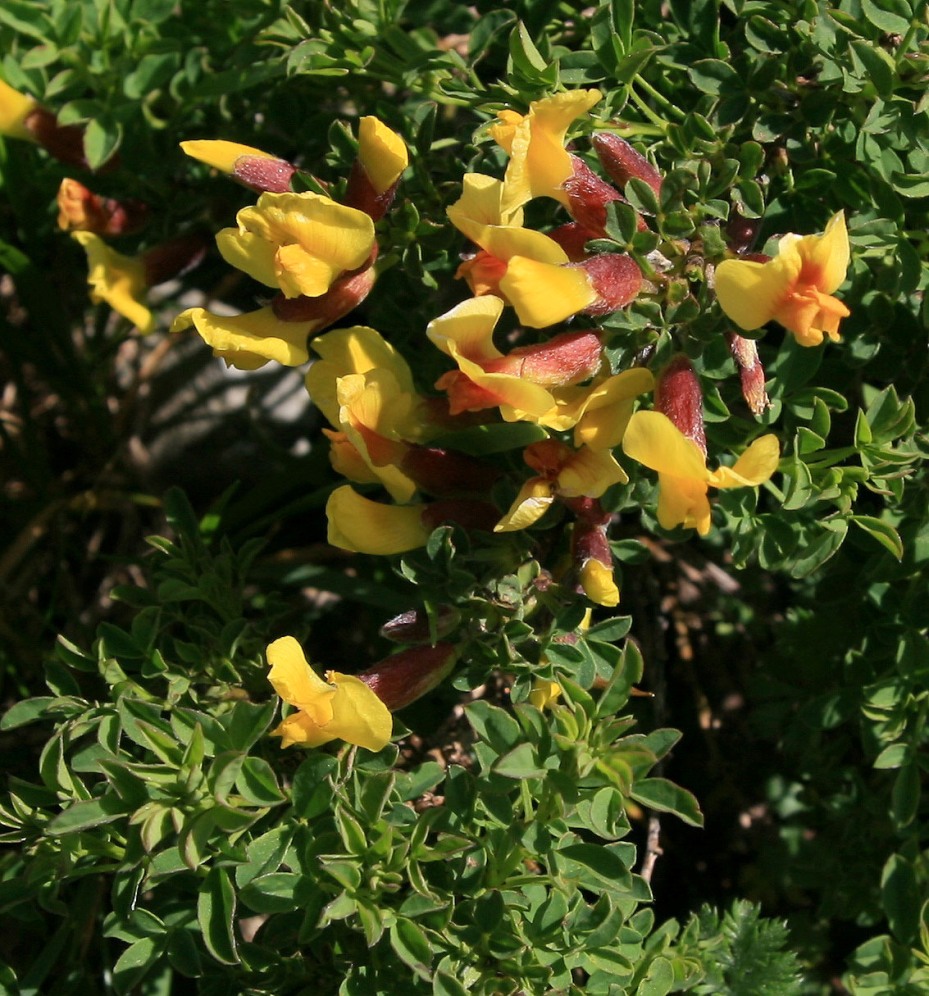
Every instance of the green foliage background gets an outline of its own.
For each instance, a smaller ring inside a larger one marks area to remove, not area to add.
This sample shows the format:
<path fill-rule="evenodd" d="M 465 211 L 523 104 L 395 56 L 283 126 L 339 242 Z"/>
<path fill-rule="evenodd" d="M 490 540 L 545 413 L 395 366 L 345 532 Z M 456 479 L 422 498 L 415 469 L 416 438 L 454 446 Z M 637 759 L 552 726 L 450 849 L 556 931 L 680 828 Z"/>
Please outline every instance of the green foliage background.
<path fill-rule="evenodd" d="M 272 384 L 256 376 L 247 416 L 152 470 L 137 447 L 199 416 L 194 401 L 160 421 L 155 406 L 198 376 L 206 347 L 164 368 L 165 346 L 131 343 L 105 309 L 88 308 L 82 253 L 55 229 L 54 193 L 67 170 L 33 146 L 7 141 L 0 147 L 3 376 L 9 383 L 0 416 L 7 544 L 0 560 L 4 759 L 12 779 L 3 807 L 1 982 L 11 993 L 328 992 L 903 993 L 929 990 L 925 780 L 929 613 L 926 455 L 929 184 L 929 17 L 925 0 L 694 0 L 484 4 L 246 0 L 5 0 L 0 10 L 0 73 L 85 131 L 95 191 L 149 202 L 153 222 L 119 247 L 131 253 L 185 230 L 217 231 L 252 196 L 181 156 L 179 140 L 219 137 L 264 148 L 337 185 L 355 154 L 349 126 L 372 113 L 405 136 L 413 157 L 398 203 L 382 227 L 390 265 L 353 321 L 373 325 L 409 357 L 426 388 L 443 368 L 421 345 L 424 325 L 463 296 L 452 277 L 462 242 L 443 215 L 467 168 L 501 175 L 503 159 L 479 128 L 502 106 L 524 106 L 560 86 L 602 88 L 601 120 L 621 119 L 666 175 L 660 204 L 632 182 L 629 202 L 654 215 L 656 233 L 636 233 L 619 211 L 610 234 L 642 260 L 660 240 L 685 282 L 615 318 L 614 362 L 651 345 L 657 362 L 684 348 L 704 380 L 710 448 L 725 452 L 770 425 L 782 438 L 781 473 L 762 495 L 721 493 L 712 535 L 656 534 L 653 484 L 643 474 L 613 499 L 625 616 L 602 619 L 568 646 L 581 614 L 571 599 L 533 600 L 537 566 L 508 550 L 494 558 L 447 529 L 400 567 L 325 551 L 323 506 L 334 481 L 323 447 L 295 457 L 292 431 L 264 423 L 255 396 Z M 386 651 L 377 626 L 416 600 L 459 605 L 466 670 L 403 720 L 419 735 L 399 751 L 282 753 L 265 735 L 275 715 L 261 654 L 269 639 L 293 631 L 324 664 L 369 663 Z M 785 231 L 820 232 L 832 212 L 845 209 L 853 248 L 841 345 L 806 351 L 772 333 L 759 342 L 773 405 L 758 425 L 743 407 L 710 289 L 688 265 L 684 239 L 721 258 L 720 226 L 732 208 L 764 220 L 761 241 Z M 223 300 L 248 309 L 254 291 L 211 258 L 158 303 L 164 329 L 190 289 L 221 289 Z M 523 703 L 534 674 L 563 680 L 571 704 L 550 720 Z M 650 884 L 641 877 L 648 813 L 663 813 L 660 855 Z M 490 691 L 456 714 L 459 694 L 488 682 Z M 308 414 L 299 431 L 315 442 L 319 427 Z"/>

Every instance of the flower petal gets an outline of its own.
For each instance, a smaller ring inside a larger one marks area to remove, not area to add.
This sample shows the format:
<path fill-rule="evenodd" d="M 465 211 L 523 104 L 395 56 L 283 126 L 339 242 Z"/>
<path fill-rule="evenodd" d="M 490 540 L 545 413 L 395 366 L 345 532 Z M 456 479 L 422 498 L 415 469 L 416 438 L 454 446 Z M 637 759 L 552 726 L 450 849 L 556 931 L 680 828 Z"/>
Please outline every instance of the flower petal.
<path fill-rule="evenodd" d="M 683 478 L 659 473 L 659 496 L 657 512 L 658 521 L 663 528 L 672 529 L 679 525 L 688 528 L 695 528 L 700 535 L 706 535 L 709 531 L 711 523 L 711 512 L 707 492 L 708 485 L 705 481 L 694 478 Z"/>
<path fill-rule="evenodd" d="M 256 148 L 242 144 L 221 140 L 193 140 L 180 142 L 180 147 L 185 154 L 227 174 L 233 174 L 236 161 L 243 156 L 270 159 L 275 159 L 276 157 Z"/>
<path fill-rule="evenodd" d="M 154 317 L 143 302 L 146 290 L 146 281 L 144 267 L 141 261 L 123 255 L 112 249 L 95 234 L 84 231 L 75 231 L 70 234 L 86 251 L 89 265 L 88 280 L 91 300 L 96 303 L 104 302 L 135 325 L 144 334 L 150 333 L 155 327 Z"/>
<path fill-rule="evenodd" d="M 716 488 L 728 488 L 744 486 L 757 486 L 768 480 L 777 468 L 779 460 L 779 443 L 776 436 L 769 434 L 756 439 L 737 460 L 733 467 L 721 467 L 709 475 L 709 483 Z"/>
<path fill-rule="evenodd" d="M 377 194 L 381 194 L 388 190 L 398 179 L 408 164 L 408 154 L 406 146 L 401 138 L 375 116 L 365 116 L 360 119 L 359 130 L 359 156 L 362 166 Z"/>
<path fill-rule="evenodd" d="M 308 360 L 307 336 L 318 326 L 318 322 L 284 322 L 276 317 L 270 306 L 253 312 L 235 316 L 216 315 L 202 308 L 191 308 L 177 316 L 170 330 L 174 333 L 193 326 L 204 341 L 213 348 L 214 355 L 221 357 L 228 365 L 244 370 L 257 369 L 272 359 L 286 366 L 299 366 Z"/>
<path fill-rule="evenodd" d="M 339 425 L 339 405 L 336 394 L 337 378 L 356 373 L 364 374 L 376 368 L 385 368 L 392 373 L 403 393 L 414 394 L 414 385 L 409 366 L 397 350 L 372 328 L 360 326 L 336 329 L 313 339 L 313 350 L 322 358 L 313 363 L 306 376 L 306 385 L 312 399 L 333 426 Z"/>
<path fill-rule="evenodd" d="M 310 666 L 298 641 L 289 635 L 274 641 L 267 647 L 266 655 L 270 668 L 268 679 L 282 700 L 308 713 L 317 725 L 324 726 L 331 720 L 333 712 L 333 698 L 337 690 L 324 681 Z"/>
<path fill-rule="evenodd" d="M 595 301 L 597 296 L 586 273 L 581 269 L 550 264 L 523 257 L 513 257 L 509 261 L 506 273 L 500 282 L 500 288 L 515 309 L 520 321 L 531 328 L 544 328 L 562 321 L 583 310 Z"/>
<path fill-rule="evenodd" d="M 383 504 L 364 498 L 347 485 L 335 489 L 327 502 L 326 511 L 328 519 L 328 540 L 330 544 L 350 551 L 376 554 L 385 556 L 404 552 L 424 546 L 431 532 L 422 522 L 423 505 L 397 506 Z"/>
<path fill-rule="evenodd" d="M 744 330 L 758 329 L 772 319 L 783 302 L 792 291 L 801 267 L 801 261 L 797 254 L 785 247 L 776 258 L 766 263 L 744 260 L 726 260 L 717 267 L 715 273 L 715 286 L 717 298 L 724 313 L 737 325 Z"/>
<path fill-rule="evenodd" d="M 26 120 L 39 106 L 33 97 L 19 93 L 4 81 L 0 79 L 0 134 L 12 138 L 33 142 L 38 141 L 25 125 Z"/>
<path fill-rule="evenodd" d="M 626 454 L 645 466 L 662 474 L 704 482 L 709 478 L 703 455 L 695 443 L 690 440 L 662 413 L 653 411 L 639 411 L 632 415 L 622 441 L 623 450 Z"/>
<path fill-rule="evenodd" d="M 326 678 L 336 687 L 336 696 L 332 699 L 333 709 L 332 721 L 326 726 L 326 731 L 347 742 L 375 752 L 384 748 L 390 740 L 393 724 L 391 715 L 387 707 L 368 685 L 357 677 L 329 671 Z"/>
<path fill-rule="evenodd" d="M 589 599 L 599 605 L 610 607 L 616 606 L 621 598 L 612 569 L 595 558 L 590 558 L 584 562 L 579 572 L 579 582 L 584 592 Z"/>
<path fill-rule="evenodd" d="M 534 477 L 524 483 L 509 510 L 494 527 L 494 532 L 510 532 L 525 529 L 537 522 L 553 504 L 554 499 L 551 485 L 544 478 Z"/>

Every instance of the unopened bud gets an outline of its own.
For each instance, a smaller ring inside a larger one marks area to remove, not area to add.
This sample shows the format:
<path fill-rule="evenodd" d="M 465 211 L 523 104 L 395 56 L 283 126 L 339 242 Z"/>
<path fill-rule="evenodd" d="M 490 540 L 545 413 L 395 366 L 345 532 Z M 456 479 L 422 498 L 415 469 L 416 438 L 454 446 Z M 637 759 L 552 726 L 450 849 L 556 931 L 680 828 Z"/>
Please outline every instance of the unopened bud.
<path fill-rule="evenodd" d="M 448 635 L 456 629 L 461 619 L 460 612 L 452 606 L 440 605 L 432 617 L 423 610 L 415 609 L 400 614 L 381 626 L 379 632 L 381 636 L 396 643 L 420 643 L 436 638 L 440 639 Z"/>
<path fill-rule="evenodd" d="M 592 316 L 600 316 L 609 314 L 625 306 L 635 299 L 642 287 L 643 279 L 641 271 L 636 263 L 630 256 L 623 254 L 606 253 L 594 256 L 582 263 L 565 265 L 579 267 L 585 270 L 598 297 L 591 305 L 584 309 L 583 313 Z"/>
<path fill-rule="evenodd" d="M 731 205 L 728 221 L 725 228 L 726 240 L 730 248 L 741 255 L 747 253 L 755 244 L 763 219 L 759 218 L 747 218 L 741 214 L 737 205 Z"/>
<path fill-rule="evenodd" d="M 609 203 L 625 200 L 614 187 L 607 183 L 591 170 L 584 161 L 575 155 L 570 155 L 572 173 L 562 186 L 568 198 L 568 209 L 574 220 L 593 233 L 593 237 L 604 236 L 607 213 L 606 207 Z"/>
<path fill-rule="evenodd" d="M 359 127 L 359 152 L 349 177 L 344 203 L 367 214 L 376 222 L 382 217 L 391 206 L 402 173 L 408 164 L 408 152 L 401 138 L 374 116 L 366 116 L 361 119 Z"/>
<path fill-rule="evenodd" d="M 382 660 L 356 676 L 374 692 L 390 711 L 397 711 L 407 706 L 439 685 L 452 670 L 456 657 L 454 644 L 440 643 L 434 646 L 421 646 L 407 649 Z"/>
<path fill-rule="evenodd" d="M 343 202 L 346 206 L 354 208 L 365 213 L 375 222 L 381 219 L 389 209 L 392 203 L 400 181 L 394 183 L 381 193 L 377 192 L 360 162 L 356 160 L 351 169 Z"/>
<path fill-rule="evenodd" d="M 253 147 L 223 140 L 193 140 L 179 143 L 185 154 L 227 174 L 245 186 L 257 192 L 283 193 L 291 190 L 291 180 L 297 168 L 290 163 Z"/>
<path fill-rule="evenodd" d="M 707 453 L 703 414 L 703 401 L 701 383 L 688 357 L 683 354 L 676 354 L 656 379 L 654 394 L 655 409 L 662 413 L 688 438 L 695 442 L 705 457 Z"/>
<path fill-rule="evenodd" d="M 467 531 L 480 530 L 492 533 L 501 515 L 496 506 L 486 501 L 463 499 L 444 499 L 429 504 L 424 507 L 420 517 L 424 526 L 432 530 L 444 524 L 454 524 L 460 526 Z"/>
<path fill-rule="evenodd" d="M 200 263 L 205 255 L 210 241 L 204 233 L 190 233 L 166 241 L 142 253 L 140 257 L 144 270 L 147 286 L 155 286 L 188 271 Z"/>
<path fill-rule="evenodd" d="M 413 480 L 420 489 L 429 494 L 439 496 L 488 493 L 499 478 L 500 472 L 495 468 L 465 454 L 450 450 L 410 444 L 399 464 L 401 471 Z"/>
<path fill-rule="evenodd" d="M 623 187 L 631 178 L 637 178 L 645 182 L 659 195 L 661 187 L 661 177 L 656 168 L 629 143 L 613 133 L 602 132 L 592 135 L 592 144 L 604 168 L 610 177 L 618 186 Z"/>
<path fill-rule="evenodd" d="M 590 230 L 577 222 L 571 222 L 562 225 L 547 233 L 549 238 L 556 242 L 564 251 L 571 262 L 581 262 L 590 256 L 586 249 L 586 242 L 599 237 L 598 233 Z"/>
<path fill-rule="evenodd" d="M 597 499 L 585 498 L 564 502 L 575 511 L 577 517 L 572 533 L 571 549 L 575 572 L 581 590 L 595 603 L 611 607 L 618 604 L 620 595 L 613 574 L 613 559 L 607 533 L 611 516 L 604 512 Z"/>
<path fill-rule="evenodd" d="M 743 397 L 752 413 L 759 417 L 771 405 L 766 391 L 764 369 L 760 360 L 756 342 L 734 333 L 728 333 L 727 338 L 731 353 L 739 371 Z"/>
<path fill-rule="evenodd" d="M 599 335 L 594 329 L 559 334 L 544 342 L 515 348 L 505 357 L 484 361 L 481 365 L 487 373 L 505 373 L 542 386 L 557 386 L 574 384 L 588 379 L 598 371 L 602 358 L 602 343 Z"/>
<path fill-rule="evenodd" d="M 231 176 L 245 186 L 257 192 L 285 193 L 291 190 L 292 177 L 298 171 L 294 165 L 282 159 L 251 156 L 245 155 L 236 160 Z"/>
<path fill-rule="evenodd" d="M 118 201 L 114 199 L 99 197 L 75 179 L 65 178 L 61 183 L 57 197 L 59 210 L 58 223 L 60 228 L 67 231 L 82 230 L 105 236 L 118 236 L 133 233 L 142 227 L 147 219 L 148 207 L 137 200 Z"/>
<path fill-rule="evenodd" d="M 89 168 L 83 147 L 84 127 L 77 125 L 60 125 L 54 113 L 44 107 L 37 107 L 25 119 L 24 126 L 36 142 L 44 148 L 55 158 L 68 165 L 77 166 L 85 169 Z M 116 160 L 113 156 L 106 165 L 112 168 Z"/>

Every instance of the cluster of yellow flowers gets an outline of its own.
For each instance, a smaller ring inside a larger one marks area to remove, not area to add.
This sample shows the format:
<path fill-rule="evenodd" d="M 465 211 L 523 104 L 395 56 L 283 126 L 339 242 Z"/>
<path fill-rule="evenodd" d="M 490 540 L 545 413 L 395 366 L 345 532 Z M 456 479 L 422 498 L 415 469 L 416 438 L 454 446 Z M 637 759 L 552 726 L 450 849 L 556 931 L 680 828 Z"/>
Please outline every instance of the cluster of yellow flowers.
<path fill-rule="evenodd" d="M 613 607 L 619 600 L 601 497 L 610 486 L 629 480 L 613 454 L 616 449 L 658 473 L 660 525 L 710 531 L 709 488 L 752 487 L 766 482 L 777 468 L 780 450 L 773 434 L 757 438 L 731 466 L 708 469 L 699 384 L 687 358 L 680 354 L 656 379 L 644 366 L 612 373 L 597 327 L 556 330 L 573 315 L 603 316 L 629 305 L 643 289 L 643 277 L 634 259 L 624 253 L 589 253 L 586 244 L 605 234 L 606 206 L 623 195 L 566 148 L 567 130 L 602 98 L 597 90 L 578 90 L 535 101 L 526 115 L 503 110 L 488 131 L 509 158 L 503 179 L 470 172 L 447 217 L 472 245 L 458 271 L 473 296 L 428 323 L 424 336 L 455 365 L 434 384 L 440 396 L 421 396 L 405 358 L 372 327 L 354 326 L 326 331 L 365 299 L 377 278 L 376 224 L 389 208 L 409 158 L 403 140 L 373 116 L 360 119 L 357 157 L 340 203 L 323 193 L 291 191 L 297 167 L 257 149 L 220 141 L 185 142 L 183 151 L 233 177 L 261 195 L 215 241 L 224 260 L 271 290 L 271 301 L 254 312 L 230 317 L 193 307 L 175 318 L 172 332 L 193 328 L 227 364 L 251 370 L 271 361 L 297 367 L 314 358 L 305 379 L 309 394 L 330 422 L 331 463 L 350 483 L 334 489 L 327 505 L 329 542 L 346 550 L 391 556 L 420 547 L 443 521 L 500 533 L 528 528 L 558 501 L 573 515 L 570 579 L 593 603 Z M 806 347 L 837 339 L 839 320 L 849 312 L 832 294 L 844 280 L 850 256 L 844 217 L 837 213 L 821 236 L 784 235 L 775 258 L 740 256 L 722 262 L 715 271 L 715 291 L 722 310 L 743 331 L 777 320 Z M 297 710 L 276 730 L 285 743 L 316 745 L 337 736 L 374 750 L 388 742 L 390 714 L 371 681 L 330 673 L 329 685 L 313 674 L 292 637 L 270 646 L 271 683 Z M 130 230 L 133 208 L 101 200 L 74 181 L 66 181 L 59 196 L 62 227 L 70 229 L 89 254 L 91 291 L 147 333 L 155 323 L 144 301 L 145 288 L 186 263 L 203 247 L 160 247 L 137 259 L 119 256 L 100 237 Z M 530 474 L 504 514 L 487 498 L 500 473 L 494 466 L 434 443 L 453 428 L 496 421 L 533 423 L 540 436 L 523 451 Z M 634 175 L 660 193 L 662 178 L 646 158 L 608 131 L 594 136 L 593 145 L 607 173 L 619 186 Z M 494 342 L 495 327 L 508 306 L 524 328 L 554 331 L 541 340 L 501 353 Z M 548 234 L 524 227 L 524 207 L 536 197 L 561 203 L 571 219 Z M 0 131 L 32 139 L 23 124 L 33 106 L 0 89 Z M 447 671 L 454 656 L 450 648 L 419 667 L 432 684 Z M 733 353 L 746 371 L 752 368 L 752 344 L 733 333 Z M 351 484 L 380 484 L 392 505 L 364 497 Z M 635 409 L 637 399 L 654 389 L 655 410 Z M 544 704 L 554 698 L 552 690 L 535 698 Z"/>

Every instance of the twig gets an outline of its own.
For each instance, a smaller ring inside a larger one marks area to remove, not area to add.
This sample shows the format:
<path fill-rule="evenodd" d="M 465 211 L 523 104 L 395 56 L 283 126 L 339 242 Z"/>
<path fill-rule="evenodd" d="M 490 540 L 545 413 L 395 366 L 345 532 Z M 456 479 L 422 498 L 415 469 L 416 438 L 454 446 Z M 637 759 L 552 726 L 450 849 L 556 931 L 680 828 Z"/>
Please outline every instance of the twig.
<path fill-rule="evenodd" d="M 657 812 L 652 811 L 649 816 L 646 849 L 641 868 L 640 875 L 649 884 L 658 858 L 663 852 L 660 843 L 660 818 Z"/>

